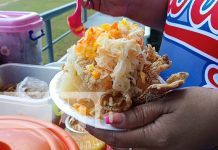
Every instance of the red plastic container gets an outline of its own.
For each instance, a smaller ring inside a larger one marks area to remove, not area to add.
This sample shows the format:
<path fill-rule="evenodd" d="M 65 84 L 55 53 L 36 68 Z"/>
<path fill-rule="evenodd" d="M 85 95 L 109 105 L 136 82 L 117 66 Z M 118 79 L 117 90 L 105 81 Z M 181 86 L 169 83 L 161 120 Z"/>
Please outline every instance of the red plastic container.
<path fill-rule="evenodd" d="M 69 134 L 59 127 L 53 124 L 34 119 L 33 118 L 17 116 L 0 116 L 0 149 L 3 150 L 79 150 L 78 146 Z"/>

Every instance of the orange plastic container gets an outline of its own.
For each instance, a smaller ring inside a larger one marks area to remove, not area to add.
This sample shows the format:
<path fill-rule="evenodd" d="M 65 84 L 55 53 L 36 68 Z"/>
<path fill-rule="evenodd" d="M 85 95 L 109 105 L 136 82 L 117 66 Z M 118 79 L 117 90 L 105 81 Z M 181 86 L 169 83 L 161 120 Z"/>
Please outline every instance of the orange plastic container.
<path fill-rule="evenodd" d="M 0 149 L 3 150 L 79 150 L 78 146 L 69 134 L 59 127 L 53 124 L 34 119 L 33 118 L 17 116 L 0 116 Z"/>

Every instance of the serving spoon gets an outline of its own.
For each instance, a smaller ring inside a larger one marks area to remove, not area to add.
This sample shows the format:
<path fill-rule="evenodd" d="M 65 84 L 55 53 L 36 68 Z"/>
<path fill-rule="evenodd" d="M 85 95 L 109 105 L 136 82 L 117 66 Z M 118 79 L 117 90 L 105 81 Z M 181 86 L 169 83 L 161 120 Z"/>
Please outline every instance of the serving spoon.
<path fill-rule="evenodd" d="M 72 15 L 68 17 L 68 25 L 72 33 L 79 37 L 83 37 L 85 34 L 85 30 L 84 25 L 83 25 L 81 16 L 82 12 L 82 0 L 77 0 L 76 6 L 76 10 L 75 11 Z"/>

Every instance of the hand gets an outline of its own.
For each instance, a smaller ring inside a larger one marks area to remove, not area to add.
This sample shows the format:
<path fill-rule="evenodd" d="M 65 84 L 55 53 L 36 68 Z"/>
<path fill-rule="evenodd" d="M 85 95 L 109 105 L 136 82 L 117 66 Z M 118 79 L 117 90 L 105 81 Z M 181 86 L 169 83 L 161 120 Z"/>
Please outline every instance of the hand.
<path fill-rule="evenodd" d="M 87 129 L 90 133 L 112 146 L 123 148 L 129 147 L 136 148 L 142 148 L 146 150 L 196 150 L 213 147 L 218 144 L 218 90 L 202 88 L 189 88 L 191 89 L 178 90 L 170 93 L 162 99 L 158 101 L 149 103 L 133 108 L 125 113 L 114 113 L 112 118 L 110 121 L 108 116 L 105 117 L 106 122 L 109 123 L 115 127 L 123 129 L 128 129 L 127 131 L 119 132 L 115 132 L 102 130 L 87 126 Z"/>
<path fill-rule="evenodd" d="M 87 3 L 86 2 L 84 6 L 88 8 L 92 8 L 91 7 L 97 11 L 99 11 L 106 14 L 114 16 L 126 16 L 128 9 L 130 5 L 130 1 L 132 0 L 91 0 L 92 4 L 90 5 L 85 5 L 89 3 Z M 89 2 L 88 0 L 87 2 Z"/>
<path fill-rule="evenodd" d="M 168 0 L 117 0 L 86 0 L 86 1 L 83 6 L 89 9 L 91 8 L 97 11 L 113 16 L 124 16 L 134 20 L 148 26 L 161 30 L 163 29 L 165 22 L 167 13 L 168 1 Z"/>

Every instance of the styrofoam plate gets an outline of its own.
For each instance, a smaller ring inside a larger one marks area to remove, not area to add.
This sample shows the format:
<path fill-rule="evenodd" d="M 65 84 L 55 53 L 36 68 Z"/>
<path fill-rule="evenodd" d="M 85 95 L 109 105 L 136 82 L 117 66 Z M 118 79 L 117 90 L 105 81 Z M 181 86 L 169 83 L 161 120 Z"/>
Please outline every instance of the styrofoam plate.
<path fill-rule="evenodd" d="M 50 83 L 50 84 L 49 88 L 51 97 L 55 104 L 65 113 L 70 116 L 74 117 L 76 119 L 80 122 L 93 127 L 101 129 L 108 130 L 123 131 L 123 130 L 115 128 L 110 125 L 105 123 L 104 120 L 100 120 L 100 119 L 94 117 L 86 116 L 80 114 L 75 110 L 74 109 L 71 105 L 59 96 L 58 83 L 59 82 L 61 77 L 63 73 L 62 70 L 61 72 L 57 73 Z"/>
<path fill-rule="evenodd" d="M 114 127 L 110 125 L 105 123 L 104 120 L 101 120 L 97 118 L 88 116 L 82 115 L 75 110 L 68 102 L 60 97 L 59 93 L 60 93 L 58 88 L 58 84 L 60 80 L 62 75 L 63 75 L 63 71 L 57 73 L 50 83 L 50 84 L 49 88 L 51 97 L 54 102 L 62 111 L 68 115 L 73 117 L 80 122 L 93 127 L 106 130 L 120 131 L 124 131 L 123 130 L 115 128 Z M 160 78 L 160 79 L 163 84 L 164 80 Z"/>

